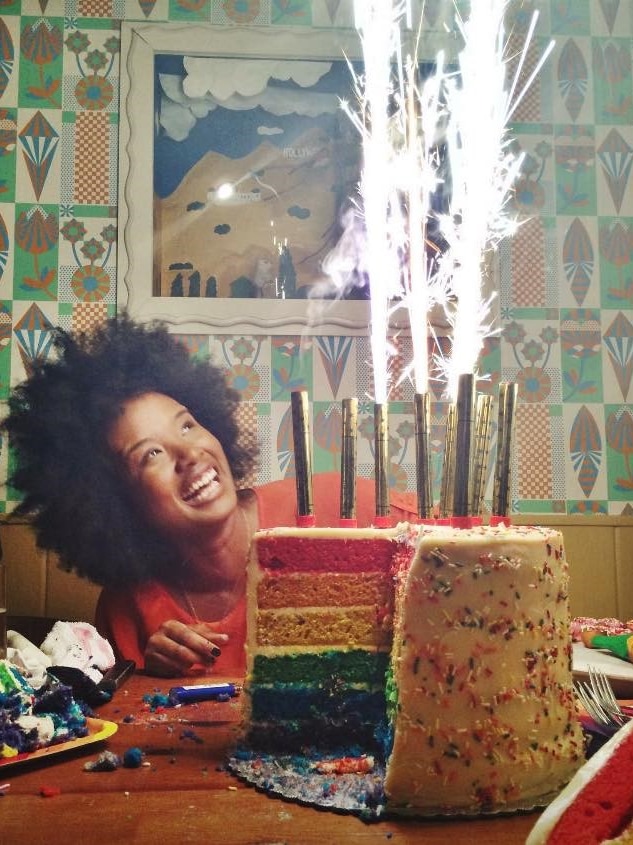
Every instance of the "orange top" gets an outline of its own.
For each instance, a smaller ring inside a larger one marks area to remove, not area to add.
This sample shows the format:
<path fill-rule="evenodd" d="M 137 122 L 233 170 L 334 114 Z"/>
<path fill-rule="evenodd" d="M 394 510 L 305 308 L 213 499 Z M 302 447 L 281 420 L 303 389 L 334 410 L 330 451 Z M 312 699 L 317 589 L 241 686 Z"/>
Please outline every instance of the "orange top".
<path fill-rule="evenodd" d="M 174 619 L 186 624 L 193 624 L 197 621 L 187 610 L 183 609 L 167 586 L 157 581 L 149 581 L 126 590 L 106 588 L 101 592 L 96 611 L 96 626 L 101 634 L 109 640 L 118 656 L 135 661 L 138 668 L 144 668 L 144 653 L 148 639 L 166 620 Z M 214 671 L 222 675 L 243 674 L 245 669 L 244 643 L 246 636 L 246 602 L 244 596 L 223 619 L 208 622 L 214 630 L 229 635 L 229 641 L 222 646 L 222 653 L 214 663 Z M 259 527 L 295 526 L 296 522 L 296 493 L 294 477 L 262 485 L 255 489 L 258 505 Z M 340 476 L 336 473 L 324 473 L 313 476 L 313 495 L 316 524 L 320 526 L 337 526 L 339 522 L 339 498 Z M 375 517 L 375 487 L 372 479 L 357 479 L 357 519 L 359 528 L 371 525 Z M 416 520 L 416 494 L 391 492 L 390 497 L 392 522 Z"/>

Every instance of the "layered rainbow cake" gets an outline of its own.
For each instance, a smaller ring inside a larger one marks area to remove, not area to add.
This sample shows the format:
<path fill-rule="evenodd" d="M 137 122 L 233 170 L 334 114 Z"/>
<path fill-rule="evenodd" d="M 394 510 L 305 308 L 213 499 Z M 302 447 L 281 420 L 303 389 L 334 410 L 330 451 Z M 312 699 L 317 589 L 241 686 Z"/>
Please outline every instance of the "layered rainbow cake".
<path fill-rule="evenodd" d="M 568 570 L 560 532 L 543 528 L 498 526 L 461 529 L 400 525 L 394 529 L 274 529 L 257 532 L 248 572 L 248 620 L 246 702 L 243 746 L 256 754 L 302 756 L 331 772 L 343 760 L 375 760 L 382 794 L 371 798 L 381 811 L 417 815 L 500 812 L 544 805 L 564 786 L 585 759 L 572 684 L 568 597 Z"/>
<path fill-rule="evenodd" d="M 384 686 L 392 640 L 394 591 L 393 586 L 394 561 L 410 557 L 411 549 L 406 526 L 392 530 L 356 529 L 273 529 L 257 534 L 255 544 L 256 555 L 251 559 L 248 578 L 248 741 L 255 747 L 271 750 L 294 749 L 312 745 L 318 735 L 320 747 L 333 749 L 357 744 L 372 751 L 381 746 L 386 723 Z"/>

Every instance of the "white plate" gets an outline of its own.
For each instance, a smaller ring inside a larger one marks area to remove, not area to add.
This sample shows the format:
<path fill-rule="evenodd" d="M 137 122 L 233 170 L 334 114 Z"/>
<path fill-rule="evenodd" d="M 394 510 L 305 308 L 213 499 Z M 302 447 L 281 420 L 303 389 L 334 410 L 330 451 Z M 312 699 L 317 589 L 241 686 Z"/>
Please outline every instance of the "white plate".
<path fill-rule="evenodd" d="M 614 689 L 615 694 L 620 698 L 633 698 L 633 664 L 618 657 L 609 652 L 599 649 L 589 649 L 581 643 L 575 642 L 573 646 L 573 673 L 576 678 L 584 679 L 588 677 L 589 667 L 595 668 L 608 676 Z"/>

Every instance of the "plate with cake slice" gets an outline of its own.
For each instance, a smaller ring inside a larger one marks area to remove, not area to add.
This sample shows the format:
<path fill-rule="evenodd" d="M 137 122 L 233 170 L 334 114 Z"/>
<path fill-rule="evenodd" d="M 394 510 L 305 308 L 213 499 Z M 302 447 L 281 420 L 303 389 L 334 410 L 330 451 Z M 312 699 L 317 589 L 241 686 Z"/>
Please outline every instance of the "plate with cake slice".
<path fill-rule="evenodd" d="M 617 697 L 622 698 L 633 698 L 633 664 L 604 650 L 595 648 L 588 648 L 580 642 L 574 642 L 573 647 L 573 675 L 576 680 L 588 680 L 589 667 L 599 671 L 606 675 L 609 679 Z"/>
<path fill-rule="evenodd" d="M 569 783 L 541 814 L 526 840 L 526 845 L 578 845 L 585 843 L 608 845 L 633 841 L 631 770 L 633 761 L 633 720 L 622 728 L 580 768 Z"/>
<path fill-rule="evenodd" d="M 31 752 L 20 753 L 11 757 L 0 758 L 0 768 L 17 764 L 50 757 L 83 748 L 105 740 L 118 731 L 118 725 L 114 722 L 89 717 L 85 719 L 88 732 L 86 736 L 46 746 Z"/>

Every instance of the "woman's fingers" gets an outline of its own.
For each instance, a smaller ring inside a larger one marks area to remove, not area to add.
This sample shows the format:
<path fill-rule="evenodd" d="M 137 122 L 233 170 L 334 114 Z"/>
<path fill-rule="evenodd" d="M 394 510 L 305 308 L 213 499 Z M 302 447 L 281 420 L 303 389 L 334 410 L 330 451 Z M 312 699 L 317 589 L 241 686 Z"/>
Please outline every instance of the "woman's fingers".
<path fill-rule="evenodd" d="M 200 664 L 210 668 L 221 653 L 221 648 L 228 640 L 228 636 L 212 631 L 203 623 L 189 626 L 175 620 L 168 620 L 148 640 L 145 656 L 145 667 L 148 672 L 164 676 L 185 674 L 196 664 Z"/>

